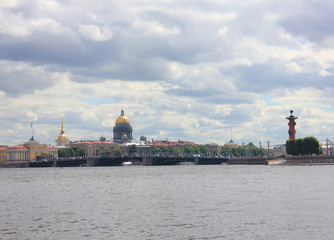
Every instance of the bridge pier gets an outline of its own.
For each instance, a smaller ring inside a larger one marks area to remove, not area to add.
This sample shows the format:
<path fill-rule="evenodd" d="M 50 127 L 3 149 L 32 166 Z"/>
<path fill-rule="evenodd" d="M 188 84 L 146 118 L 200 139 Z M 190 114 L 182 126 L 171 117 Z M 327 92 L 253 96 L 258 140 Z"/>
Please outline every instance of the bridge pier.
<path fill-rule="evenodd" d="M 86 161 L 88 162 L 86 162 L 87 166 L 97 166 L 98 165 L 97 162 L 97 158 L 87 158 L 87 160 Z"/>
<path fill-rule="evenodd" d="M 199 165 L 199 157 L 197 155 L 194 159 L 194 163 L 195 165 Z"/>
<path fill-rule="evenodd" d="M 142 162 L 143 166 L 152 166 L 153 165 L 153 161 L 152 157 L 144 156 L 143 159 L 143 164 Z"/>

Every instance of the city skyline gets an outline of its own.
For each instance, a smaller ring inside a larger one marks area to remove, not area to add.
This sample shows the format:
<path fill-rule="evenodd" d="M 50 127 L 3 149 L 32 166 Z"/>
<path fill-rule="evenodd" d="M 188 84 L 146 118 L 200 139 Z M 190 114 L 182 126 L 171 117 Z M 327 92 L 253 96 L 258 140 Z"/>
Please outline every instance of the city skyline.
<path fill-rule="evenodd" d="M 289 138 L 286 118 L 292 109 L 297 117 L 296 137 L 315 136 L 322 143 L 327 137 L 333 141 L 334 117 L 334 89 L 333 85 L 334 65 L 334 33 L 331 25 L 334 6 L 329 2 L 301 1 L 297 2 L 281 1 L 212 1 L 208 2 L 178 1 L 124 1 L 115 3 L 83 1 L 78 5 L 76 1 L 5 1 L 0 7 L 0 82 L 1 115 L 0 122 L 0 143 L 12 146 L 28 140 L 31 136 L 30 122 L 34 122 L 34 136 L 36 140 L 53 145 L 59 133 L 61 113 L 64 113 L 64 129 L 70 140 L 98 139 L 102 134 L 108 139 L 113 139 L 112 130 L 123 107 L 133 127 L 133 135 L 137 140 L 144 133 L 148 139 L 188 140 L 198 143 L 216 143 L 222 145 L 230 140 L 230 129 L 233 128 L 233 140 L 239 144 L 252 142 L 256 145 L 269 141 L 273 144 L 282 144 Z"/>

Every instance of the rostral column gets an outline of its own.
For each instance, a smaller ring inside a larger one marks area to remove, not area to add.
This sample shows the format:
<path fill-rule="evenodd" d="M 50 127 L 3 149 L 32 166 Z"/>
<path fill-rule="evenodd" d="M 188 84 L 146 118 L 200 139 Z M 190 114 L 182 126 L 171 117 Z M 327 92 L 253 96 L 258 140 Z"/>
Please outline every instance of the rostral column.
<path fill-rule="evenodd" d="M 288 126 L 289 124 L 289 132 L 288 130 L 289 135 L 289 139 L 295 139 L 296 129 L 295 131 L 295 126 L 296 124 L 295 119 L 297 119 L 297 117 L 293 116 L 293 110 L 290 110 L 291 115 L 289 117 L 285 118 L 289 120 Z"/>

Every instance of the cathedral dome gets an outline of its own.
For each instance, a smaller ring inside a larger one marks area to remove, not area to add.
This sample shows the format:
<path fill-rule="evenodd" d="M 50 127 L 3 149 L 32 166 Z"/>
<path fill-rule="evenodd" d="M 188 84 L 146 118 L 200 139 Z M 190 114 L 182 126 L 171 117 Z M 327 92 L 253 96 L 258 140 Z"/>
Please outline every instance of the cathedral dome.
<path fill-rule="evenodd" d="M 60 135 L 59 133 L 58 139 L 61 138 L 67 138 L 67 135 L 65 133 L 61 133 Z"/>
<path fill-rule="evenodd" d="M 142 141 L 146 142 L 146 138 L 143 133 L 141 137 L 140 136 L 140 141 Z"/>
<path fill-rule="evenodd" d="M 124 115 L 124 111 L 122 108 L 121 112 L 121 116 L 118 117 L 116 121 L 116 124 L 130 124 L 130 120 L 125 116 Z"/>
<path fill-rule="evenodd" d="M 99 140 L 102 142 L 107 140 L 106 139 L 103 135 L 103 133 Z"/>

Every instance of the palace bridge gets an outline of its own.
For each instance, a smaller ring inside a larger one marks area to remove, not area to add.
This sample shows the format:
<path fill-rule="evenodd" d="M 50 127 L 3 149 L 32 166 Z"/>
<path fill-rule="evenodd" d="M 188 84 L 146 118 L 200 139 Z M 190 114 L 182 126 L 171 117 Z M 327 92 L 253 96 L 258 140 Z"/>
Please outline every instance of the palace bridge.
<path fill-rule="evenodd" d="M 26 162 L 6 164 L 2 164 L 0 167 L 64 167 L 87 166 L 122 166 L 126 162 L 130 162 L 134 165 L 152 166 L 155 165 L 176 165 L 184 163 L 186 164 L 205 165 L 225 164 L 234 165 L 260 165 L 275 164 L 275 161 L 279 162 L 282 161 L 287 165 L 324 164 L 334 164 L 334 155 L 321 155 L 319 156 L 288 156 L 266 157 L 235 158 L 213 157 L 192 157 L 170 156 L 163 156 L 137 157 L 133 156 L 105 157 L 96 157 L 73 159 L 68 159 L 46 160 L 38 162 Z"/>
<path fill-rule="evenodd" d="M 123 156 L 116 156 L 112 157 L 98 157 L 76 158 L 61 159 L 53 160 L 35 161 L 29 163 L 29 167 L 63 167 L 86 166 L 122 166 L 124 162 L 130 162 L 135 165 L 153 166 L 154 165 L 175 165 L 184 163 L 188 163 L 198 165 L 211 165 L 218 164 L 227 163 L 228 158 L 214 157 L 194 157 L 172 156 Z"/>

